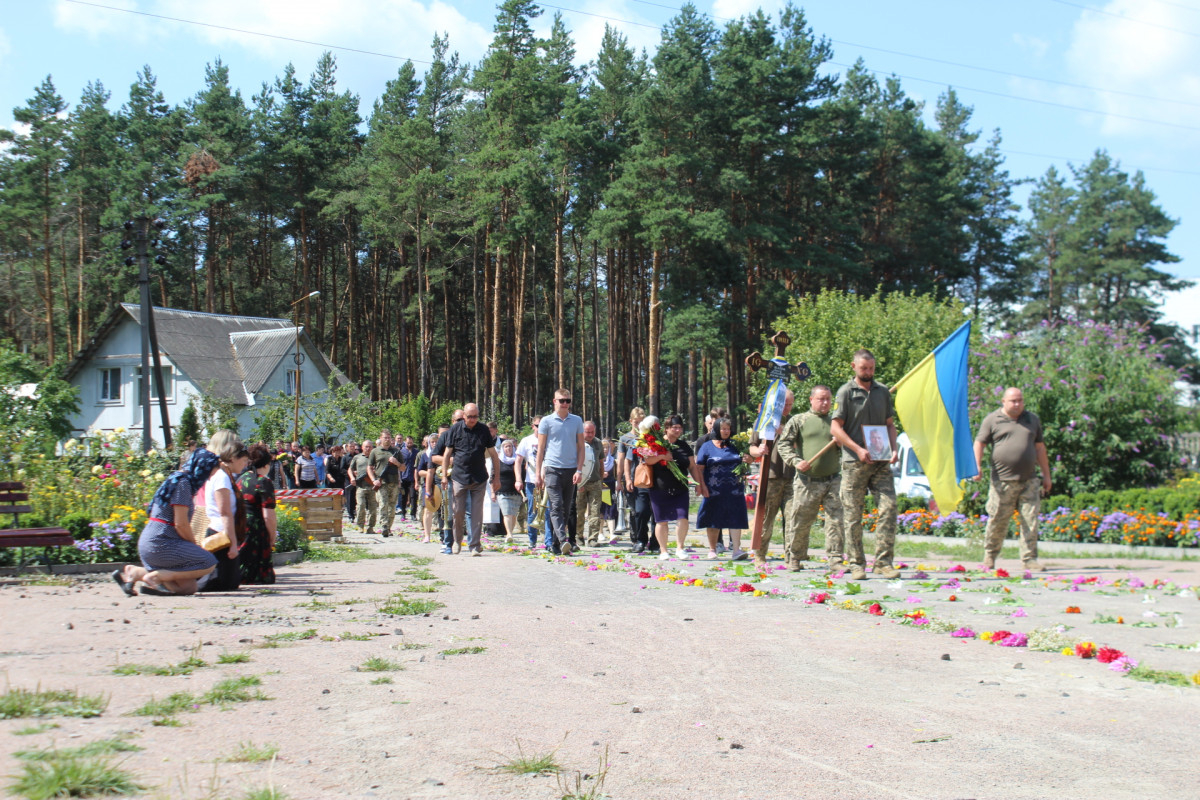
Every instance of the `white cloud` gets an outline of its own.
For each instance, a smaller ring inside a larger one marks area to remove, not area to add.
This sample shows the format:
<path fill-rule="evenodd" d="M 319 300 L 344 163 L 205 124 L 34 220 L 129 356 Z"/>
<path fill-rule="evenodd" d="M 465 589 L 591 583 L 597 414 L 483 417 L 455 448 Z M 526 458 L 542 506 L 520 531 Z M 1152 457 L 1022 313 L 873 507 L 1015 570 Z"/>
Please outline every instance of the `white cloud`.
<path fill-rule="evenodd" d="M 727 19 L 737 19 L 741 17 L 754 14 L 760 8 L 770 16 L 774 16 L 783 7 L 783 3 L 778 0 L 715 0 L 711 11 L 715 16 Z M 717 21 L 718 27 L 722 27 L 722 21 Z"/>
<path fill-rule="evenodd" d="M 1200 313 L 1196 313 L 1200 305 L 1200 284 L 1177 292 L 1169 293 L 1159 307 L 1165 320 L 1177 324 L 1190 333 L 1195 325 L 1200 325 Z"/>
<path fill-rule="evenodd" d="M 1023 34 L 1018 32 L 1013 35 L 1013 42 L 1021 49 L 1031 53 L 1036 61 L 1041 61 L 1048 51 L 1050 47 L 1050 41 L 1035 36 Z"/>
<path fill-rule="evenodd" d="M 426 61 L 434 34 L 449 32 L 451 48 L 470 60 L 479 56 L 491 37 L 490 31 L 469 19 L 453 7 L 439 0 L 430 0 L 427 4 L 413 0 L 342 0 L 333 4 L 325 0 L 263 0 L 249 4 L 242 0 L 211 0 L 202 4 L 189 0 L 157 0 L 154 10 L 163 15 L 248 31 Z M 231 44 L 242 46 L 264 57 L 277 60 L 293 58 L 309 63 L 315 58 L 311 46 L 221 28 L 188 25 L 198 40 L 221 46 Z"/>
<path fill-rule="evenodd" d="M 104 37 L 119 35 L 126 41 L 133 40 L 143 43 L 151 28 L 151 20 L 147 17 L 85 5 L 56 0 L 53 11 L 55 27 L 66 32 L 84 34 L 94 41 Z M 133 0 L 105 0 L 105 5 L 120 9 L 137 10 L 137 2 Z"/>
<path fill-rule="evenodd" d="M 1112 0 L 1102 9 L 1108 14 L 1082 12 L 1075 25 L 1064 59 L 1073 81 L 1082 84 L 1195 104 L 1187 105 L 1079 89 L 1062 93 L 1074 104 L 1104 111 L 1105 117 L 1088 116 L 1088 121 L 1106 135 L 1146 137 L 1178 144 L 1182 138 L 1194 143 L 1200 135 L 1167 126 L 1150 124 L 1125 117 L 1162 121 L 1200 128 L 1200 51 L 1194 38 L 1182 32 L 1200 30 L 1195 16 L 1174 5 L 1126 0 Z M 1126 20 L 1109 15 L 1124 15 Z"/>
<path fill-rule="evenodd" d="M 575 62 L 579 67 L 595 60 L 601 49 L 606 25 L 614 29 L 625 37 L 628 45 L 636 54 L 644 49 L 652 56 L 661 40 L 661 29 L 655 21 L 646 18 L 637 8 L 633 8 L 623 0 L 589 0 L 581 9 L 585 14 L 562 12 L 563 20 L 575 43 L 576 53 Z M 542 37 L 549 36 L 555 9 L 547 9 L 545 13 L 535 21 L 535 32 Z"/>

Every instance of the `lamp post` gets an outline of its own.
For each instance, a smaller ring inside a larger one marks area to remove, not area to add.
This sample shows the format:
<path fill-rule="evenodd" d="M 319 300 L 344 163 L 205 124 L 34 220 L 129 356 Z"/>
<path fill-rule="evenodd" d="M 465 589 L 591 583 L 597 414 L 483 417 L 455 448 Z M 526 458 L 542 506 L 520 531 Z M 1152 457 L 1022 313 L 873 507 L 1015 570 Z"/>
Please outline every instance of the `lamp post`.
<path fill-rule="evenodd" d="M 298 430 L 300 395 L 301 390 L 300 371 L 304 359 L 300 352 L 300 344 L 299 340 L 300 328 L 297 315 L 297 305 L 315 296 L 320 295 L 320 291 L 314 291 L 295 301 L 291 305 L 295 329 L 294 378 L 294 424 L 292 442 L 298 441 Z"/>

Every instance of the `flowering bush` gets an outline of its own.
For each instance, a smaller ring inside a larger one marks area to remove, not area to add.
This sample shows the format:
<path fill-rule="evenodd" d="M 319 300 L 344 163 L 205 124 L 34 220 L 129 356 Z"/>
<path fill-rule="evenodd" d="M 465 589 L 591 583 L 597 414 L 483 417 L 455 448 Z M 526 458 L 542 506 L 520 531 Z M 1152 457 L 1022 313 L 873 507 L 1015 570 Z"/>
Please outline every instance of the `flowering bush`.
<path fill-rule="evenodd" d="M 178 466 L 177 454 L 153 450 L 142 453 L 139 438 L 118 430 L 66 440 L 59 454 L 51 458 L 39 452 L 14 454 L 11 478 L 24 482 L 35 514 L 51 525 L 70 513 L 84 513 L 94 521 L 104 521 L 116 509 L 125 506 L 143 510 L 163 479 Z"/>
<path fill-rule="evenodd" d="M 1105 514 L 1095 507 L 1077 511 L 1063 505 L 1039 516 L 1039 539 L 1043 541 L 1078 542 L 1177 547 L 1200 547 L 1200 508 L 1188 512 L 1178 520 L 1171 520 L 1166 512 L 1149 513 L 1143 509 L 1121 510 Z M 956 512 L 942 517 L 931 511 L 916 510 L 898 514 L 898 533 L 910 535 L 980 537 L 987 523 L 987 515 L 967 516 Z M 873 530 L 875 514 L 864 516 L 864 527 Z M 1010 535 L 1016 535 L 1017 523 L 1015 519 L 1010 525 Z"/>
<path fill-rule="evenodd" d="M 969 384 L 972 429 L 977 431 L 983 416 L 999 407 L 1005 387 L 1022 386 L 1027 407 L 1040 417 L 1051 462 L 1052 482 L 1057 491 L 1073 495 L 1079 492 L 1156 485 L 1169 478 L 1178 464 L 1170 450 L 1170 439 L 1182 419 L 1173 391 L 1177 372 L 1165 364 L 1163 348 L 1142 329 L 1090 321 L 1043 324 L 1032 331 L 999 336 L 973 350 Z"/>
<path fill-rule="evenodd" d="M 299 551 L 306 554 L 312 546 L 312 542 L 305 532 L 303 524 L 303 519 L 298 509 L 291 505 L 284 503 L 277 503 L 276 508 L 277 534 L 275 552 L 286 552 Z"/>

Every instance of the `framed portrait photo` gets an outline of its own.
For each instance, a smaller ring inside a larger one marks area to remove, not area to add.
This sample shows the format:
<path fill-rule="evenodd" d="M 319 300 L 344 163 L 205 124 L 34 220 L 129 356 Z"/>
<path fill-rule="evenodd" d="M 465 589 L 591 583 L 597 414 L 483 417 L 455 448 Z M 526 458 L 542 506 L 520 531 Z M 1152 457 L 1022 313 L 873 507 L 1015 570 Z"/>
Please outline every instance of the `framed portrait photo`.
<path fill-rule="evenodd" d="M 892 458 L 892 452 L 887 427 L 883 425 L 863 425 L 862 430 L 865 445 L 871 460 L 875 462 L 890 462 Z"/>

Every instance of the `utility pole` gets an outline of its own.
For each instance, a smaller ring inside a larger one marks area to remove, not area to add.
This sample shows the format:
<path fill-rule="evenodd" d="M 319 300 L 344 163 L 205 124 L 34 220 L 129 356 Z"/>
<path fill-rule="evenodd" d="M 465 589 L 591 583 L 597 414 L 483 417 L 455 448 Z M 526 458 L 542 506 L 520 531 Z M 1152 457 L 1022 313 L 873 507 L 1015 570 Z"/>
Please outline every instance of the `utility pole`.
<path fill-rule="evenodd" d="M 132 233 L 133 241 L 126 239 L 120 244 L 123 250 L 134 247 L 135 256 L 125 258 L 126 266 L 132 266 L 135 259 L 139 269 L 141 340 L 141 372 L 142 440 L 143 452 L 152 449 L 151 428 L 151 376 L 150 361 L 152 356 L 154 387 L 157 393 L 164 438 L 164 447 L 171 448 L 172 441 L 166 395 L 163 384 L 161 359 L 154 322 L 149 280 L 149 231 L 151 223 L 147 217 L 142 216 L 133 221 L 127 221 L 124 225 L 125 230 Z M 153 225 L 158 232 L 166 226 L 162 220 L 154 220 Z M 163 265 L 167 263 L 165 257 L 160 254 L 155 257 L 155 264 Z"/>

